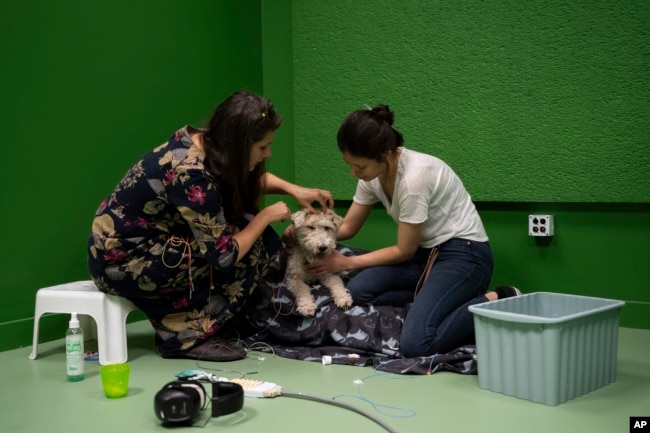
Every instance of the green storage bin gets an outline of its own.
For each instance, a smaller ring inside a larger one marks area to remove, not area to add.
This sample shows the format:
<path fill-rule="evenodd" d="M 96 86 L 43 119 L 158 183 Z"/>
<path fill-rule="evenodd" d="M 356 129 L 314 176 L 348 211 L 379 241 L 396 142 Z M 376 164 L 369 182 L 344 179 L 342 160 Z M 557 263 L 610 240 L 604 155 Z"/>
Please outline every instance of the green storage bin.
<path fill-rule="evenodd" d="M 468 307 L 474 316 L 478 370 L 478 383 L 481 388 L 552 406 L 568 401 L 612 383 L 616 380 L 618 333 L 620 314 L 625 302 L 616 300 L 554 293 L 538 292 L 475 305 Z"/>

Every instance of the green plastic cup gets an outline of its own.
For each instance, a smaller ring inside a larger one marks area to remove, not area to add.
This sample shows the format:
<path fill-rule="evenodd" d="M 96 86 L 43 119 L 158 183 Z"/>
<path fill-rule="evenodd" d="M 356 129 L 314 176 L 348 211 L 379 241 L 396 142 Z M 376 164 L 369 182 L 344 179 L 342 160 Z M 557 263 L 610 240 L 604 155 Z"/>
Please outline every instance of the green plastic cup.
<path fill-rule="evenodd" d="M 123 397 L 127 394 L 129 381 L 130 367 L 128 363 L 120 363 L 116 364 L 104 365 L 100 367 L 100 374 L 104 392 L 107 398 L 119 398 Z"/>

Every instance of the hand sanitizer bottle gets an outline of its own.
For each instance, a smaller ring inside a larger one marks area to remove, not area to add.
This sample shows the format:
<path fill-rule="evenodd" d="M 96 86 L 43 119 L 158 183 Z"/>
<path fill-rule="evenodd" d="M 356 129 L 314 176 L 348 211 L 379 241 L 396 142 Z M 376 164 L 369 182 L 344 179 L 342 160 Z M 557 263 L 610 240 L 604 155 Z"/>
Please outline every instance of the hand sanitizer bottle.
<path fill-rule="evenodd" d="M 66 332 L 65 342 L 66 344 L 66 354 L 67 382 L 73 382 L 84 380 L 84 341 L 83 332 L 79 325 L 79 321 L 77 317 L 77 313 L 72 313 L 69 323 L 69 327 Z"/>

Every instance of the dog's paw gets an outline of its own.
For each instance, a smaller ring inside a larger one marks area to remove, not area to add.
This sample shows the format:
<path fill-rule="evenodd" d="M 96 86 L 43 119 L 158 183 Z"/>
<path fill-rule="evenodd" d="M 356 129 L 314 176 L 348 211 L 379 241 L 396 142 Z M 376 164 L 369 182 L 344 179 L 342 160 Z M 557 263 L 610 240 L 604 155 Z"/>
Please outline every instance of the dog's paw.
<path fill-rule="evenodd" d="M 313 317 L 315 314 L 317 309 L 317 305 L 313 302 L 302 302 L 297 305 L 297 310 L 299 314 L 305 317 Z"/>
<path fill-rule="evenodd" d="M 353 301 L 350 294 L 346 292 L 345 294 L 338 296 L 334 296 L 334 301 L 337 307 L 344 310 L 348 310 L 352 305 Z"/>

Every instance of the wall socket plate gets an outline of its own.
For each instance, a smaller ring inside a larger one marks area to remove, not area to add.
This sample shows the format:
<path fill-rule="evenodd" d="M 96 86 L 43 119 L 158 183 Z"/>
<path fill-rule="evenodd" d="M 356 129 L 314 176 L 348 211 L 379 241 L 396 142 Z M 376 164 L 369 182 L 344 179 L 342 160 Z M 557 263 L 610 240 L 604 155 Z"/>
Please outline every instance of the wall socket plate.
<path fill-rule="evenodd" d="M 529 221 L 528 228 L 529 236 L 543 237 L 554 236 L 554 220 L 553 215 L 543 214 L 537 214 L 535 215 L 529 215 Z"/>

